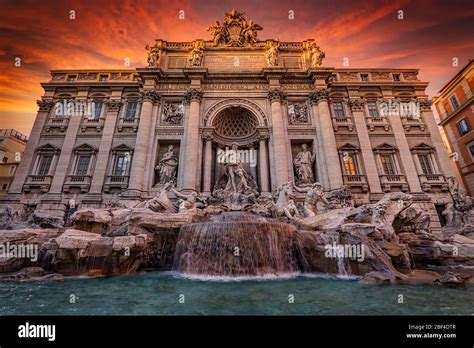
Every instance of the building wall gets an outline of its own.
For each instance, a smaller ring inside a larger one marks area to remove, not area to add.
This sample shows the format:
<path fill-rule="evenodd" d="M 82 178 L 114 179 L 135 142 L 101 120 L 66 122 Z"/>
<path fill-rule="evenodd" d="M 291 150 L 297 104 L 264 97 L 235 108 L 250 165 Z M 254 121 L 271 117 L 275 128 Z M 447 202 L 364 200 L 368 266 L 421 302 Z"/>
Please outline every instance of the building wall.
<path fill-rule="evenodd" d="M 27 137 L 17 131 L 8 129 L 0 130 L 0 195 L 4 195 L 7 194 L 16 173 L 19 162 L 22 157 Z"/>
<path fill-rule="evenodd" d="M 474 194 L 474 153 L 471 154 L 470 145 L 474 145 L 474 133 L 472 129 L 474 126 L 474 105 L 473 101 L 474 81 L 474 63 L 471 61 L 441 90 L 439 96 L 434 98 L 435 103 L 449 145 L 453 152 L 452 157 L 456 165 L 457 170 L 465 187 L 469 194 Z M 468 120 L 471 129 L 467 134 L 461 134 L 458 129 L 457 123 L 464 119 Z M 459 106 L 456 108 L 451 99 L 454 95 Z"/>

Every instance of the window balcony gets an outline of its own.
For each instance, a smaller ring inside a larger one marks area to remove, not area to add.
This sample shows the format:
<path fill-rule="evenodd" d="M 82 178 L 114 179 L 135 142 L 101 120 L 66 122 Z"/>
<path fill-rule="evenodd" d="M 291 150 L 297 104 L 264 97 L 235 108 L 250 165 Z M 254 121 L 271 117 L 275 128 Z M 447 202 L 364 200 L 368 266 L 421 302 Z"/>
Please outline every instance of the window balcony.
<path fill-rule="evenodd" d="M 47 119 L 44 130 L 46 131 L 44 132 L 50 132 L 51 128 L 56 128 L 63 132 L 66 130 L 69 122 L 69 117 L 51 117 Z"/>
<path fill-rule="evenodd" d="M 26 180 L 25 184 L 23 186 L 23 191 L 27 193 L 33 191 L 38 190 L 43 193 L 45 193 L 49 191 L 51 184 L 53 175 L 29 175 Z"/>
<path fill-rule="evenodd" d="M 438 187 L 441 191 L 447 191 L 448 189 L 448 185 L 444 178 L 445 177 L 441 174 L 419 174 L 419 177 L 420 181 L 423 191 L 428 192 L 434 187 Z"/>
<path fill-rule="evenodd" d="M 121 117 L 118 122 L 117 128 L 118 132 L 122 132 L 123 130 L 128 128 L 133 130 L 133 132 L 137 132 L 139 123 L 139 118 L 129 118 Z"/>
<path fill-rule="evenodd" d="M 357 175 L 343 175 L 344 186 L 345 185 L 346 185 L 352 188 L 356 187 L 360 188 L 362 192 L 367 192 L 369 187 L 367 183 L 367 181 L 365 175 L 361 175 L 359 174 Z"/>
<path fill-rule="evenodd" d="M 387 117 L 377 117 L 367 116 L 366 118 L 366 122 L 367 126 L 370 131 L 374 131 L 377 128 L 381 128 L 385 130 L 385 131 L 389 131 L 390 127 L 390 125 Z"/>
<path fill-rule="evenodd" d="M 81 193 L 85 193 L 89 191 L 91 183 L 91 176 L 89 175 L 68 175 L 63 186 L 63 190 L 65 193 L 69 193 L 72 189 L 77 188 L 75 189 L 80 189 Z"/>
<path fill-rule="evenodd" d="M 129 180 L 129 176 L 125 176 L 109 175 L 106 179 L 104 186 L 104 191 L 105 193 L 109 193 L 114 190 L 123 191 L 127 189 L 128 188 Z"/>
<path fill-rule="evenodd" d="M 383 191 L 385 192 L 389 192 L 393 189 L 395 188 L 399 189 L 404 192 L 407 192 L 409 189 L 405 176 L 401 174 L 385 174 L 380 176 Z"/>
<path fill-rule="evenodd" d="M 410 132 L 412 128 L 419 129 L 419 131 L 424 132 L 426 128 L 426 126 L 420 117 L 409 116 L 401 117 L 401 121 L 404 128 L 406 132 Z"/>
<path fill-rule="evenodd" d="M 81 131 L 85 133 L 88 129 L 93 130 L 100 133 L 104 126 L 105 122 L 105 118 L 102 117 L 98 118 L 94 118 L 84 117 L 81 123 Z"/>
<path fill-rule="evenodd" d="M 332 117 L 332 121 L 334 130 L 336 133 L 341 127 L 346 128 L 351 132 L 352 132 L 354 127 L 353 124 L 352 119 L 349 117 Z"/>

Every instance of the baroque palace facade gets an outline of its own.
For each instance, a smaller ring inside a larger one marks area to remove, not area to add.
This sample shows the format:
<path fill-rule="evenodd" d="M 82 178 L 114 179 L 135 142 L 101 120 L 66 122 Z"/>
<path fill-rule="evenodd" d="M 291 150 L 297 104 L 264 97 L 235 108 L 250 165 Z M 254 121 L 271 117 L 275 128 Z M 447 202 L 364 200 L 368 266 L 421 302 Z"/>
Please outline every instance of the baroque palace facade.
<path fill-rule="evenodd" d="M 167 182 L 174 182 L 177 191 L 210 196 L 221 184 L 223 175 L 229 175 L 219 158 L 222 151 L 231 148 L 247 150 L 254 162 L 242 160 L 234 174 L 233 183 L 248 185 L 250 180 L 260 195 L 268 194 L 288 181 L 303 187 L 319 181 L 326 191 L 348 185 L 357 204 L 375 202 L 388 192 L 402 191 L 412 194 L 415 200 L 431 212 L 433 228 L 439 227 L 442 209 L 451 199 L 446 178 L 453 175 L 452 167 L 437 127 L 425 89 L 428 83 L 418 80 L 418 69 L 339 69 L 322 66 L 324 54 L 312 39 L 297 43 L 257 39 L 257 31 L 263 29 L 240 13 L 233 11 L 225 16 L 224 22 L 209 26 L 211 41 L 197 40 L 190 42 L 169 42 L 158 40 L 148 49 L 148 67 L 123 70 L 54 70 L 50 81 L 42 84 L 45 92 L 38 104 L 39 110 L 17 174 L 3 203 L 33 205 L 40 211 L 63 214 L 72 198 L 78 206 L 101 207 L 117 200 L 152 198 Z M 57 109 L 70 103 L 92 103 L 92 110 L 76 113 Z M 408 114 L 396 113 L 397 105 L 410 106 Z M 297 202 L 305 196 L 297 193 Z"/>

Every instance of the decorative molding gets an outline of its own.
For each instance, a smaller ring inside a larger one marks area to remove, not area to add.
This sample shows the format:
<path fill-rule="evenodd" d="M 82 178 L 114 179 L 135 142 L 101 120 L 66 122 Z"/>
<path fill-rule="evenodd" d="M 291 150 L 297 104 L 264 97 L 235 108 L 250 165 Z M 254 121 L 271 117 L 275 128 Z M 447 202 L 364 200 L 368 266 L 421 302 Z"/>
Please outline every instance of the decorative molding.
<path fill-rule="evenodd" d="M 141 96 L 144 103 L 145 102 L 157 103 L 161 100 L 161 96 L 153 90 L 144 90 L 141 92 Z"/>
<path fill-rule="evenodd" d="M 107 111 L 114 112 L 119 112 L 122 106 L 123 106 L 123 102 L 119 100 L 113 100 L 109 99 L 105 101 L 105 103 L 107 107 Z"/>
<path fill-rule="evenodd" d="M 327 88 L 321 88 L 323 89 L 319 89 L 314 92 L 310 94 L 309 98 L 311 106 L 312 105 L 316 105 L 321 102 L 324 101 L 328 102 L 329 94 L 330 90 Z"/>
<path fill-rule="evenodd" d="M 359 98 L 360 99 L 353 99 L 349 100 L 349 105 L 352 112 L 363 112 L 364 110 L 365 101 L 364 100 Z"/>
<path fill-rule="evenodd" d="M 202 91 L 198 89 L 192 88 L 187 92 L 185 96 L 185 100 L 189 103 L 193 101 L 196 101 L 200 103 L 202 99 L 203 93 Z"/>
<path fill-rule="evenodd" d="M 276 89 L 270 89 L 267 96 L 270 101 L 270 102 L 277 101 L 281 102 L 281 101 L 285 99 L 285 93 L 280 90 Z"/>
<path fill-rule="evenodd" d="M 55 103 L 53 101 L 37 100 L 37 104 L 39 108 L 39 112 L 50 112 L 53 108 L 55 105 Z"/>
<path fill-rule="evenodd" d="M 432 103 L 432 101 L 428 99 L 422 99 L 418 100 L 421 112 L 425 111 L 426 112 L 432 111 L 431 107 Z"/>
<path fill-rule="evenodd" d="M 228 107 L 242 107 L 247 109 L 251 111 L 259 120 L 259 126 L 267 126 L 268 122 L 267 118 L 264 111 L 254 102 L 246 99 L 238 98 L 229 98 L 220 101 L 216 103 L 209 108 L 205 114 L 204 118 L 204 122 L 206 126 L 212 125 L 213 120 L 216 115 L 222 110 Z"/>

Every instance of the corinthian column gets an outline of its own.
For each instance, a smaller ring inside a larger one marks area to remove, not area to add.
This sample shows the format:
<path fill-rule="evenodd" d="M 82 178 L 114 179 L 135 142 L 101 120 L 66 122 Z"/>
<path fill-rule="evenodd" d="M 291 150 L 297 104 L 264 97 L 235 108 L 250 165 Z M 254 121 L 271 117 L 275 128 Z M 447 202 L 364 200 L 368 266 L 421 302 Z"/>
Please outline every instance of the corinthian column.
<path fill-rule="evenodd" d="M 312 101 L 317 103 L 319 118 L 321 129 L 321 137 L 324 145 L 324 149 L 329 185 L 329 189 L 335 189 L 341 187 L 343 184 L 343 179 L 339 159 L 336 140 L 335 137 L 330 113 L 328 103 L 328 93 L 327 89 L 318 89 L 311 96 Z"/>
<path fill-rule="evenodd" d="M 275 186 L 278 187 L 285 182 L 289 181 L 288 158 L 288 152 L 286 139 L 287 137 L 285 131 L 282 115 L 281 106 L 281 99 L 284 97 L 281 91 L 275 89 L 268 91 L 268 97 L 270 101 L 271 105 L 272 129 L 273 143 L 274 172 L 275 174 Z"/>
<path fill-rule="evenodd" d="M 49 193 L 57 194 L 61 193 L 62 189 L 65 179 L 68 174 L 68 170 L 71 160 L 72 153 L 76 142 L 77 135 L 82 118 L 82 115 L 76 115 L 74 112 L 73 115 L 70 115 L 65 137 L 61 149 L 61 153 L 56 166 Z M 76 102 L 86 102 L 86 100 L 76 99 Z"/>
<path fill-rule="evenodd" d="M 364 100 L 360 99 L 354 99 L 349 102 L 350 107 L 354 117 L 354 121 L 360 146 L 365 169 L 365 172 L 371 193 L 381 193 L 382 191 L 377 170 L 377 166 L 371 144 L 365 119 L 364 110 Z"/>
<path fill-rule="evenodd" d="M 263 194 L 269 192 L 268 164 L 267 144 L 268 134 L 261 134 L 259 137 L 259 167 L 260 185 L 261 185 L 260 189 Z"/>
<path fill-rule="evenodd" d="M 186 142 L 184 154 L 186 158 L 181 163 L 185 168 L 183 176 L 183 189 L 188 189 L 197 190 L 196 179 L 198 169 L 199 143 L 199 129 L 200 109 L 200 105 L 202 97 L 202 92 L 197 89 L 191 89 L 187 94 L 186 98 L 190 104 L 186 122 L 185 133 Z"/>
<path fill-rule="evenodd" d="M 211 189 L 211 179 L 212 157 L 212 135 L 210 134 L 205 134 L 204 133 L 203 138 L 205 141 L 204 159 L 203 182 L 203 192 L 206 193 L 210 193 Z"/>
<path fill-rule="evenodd" d="M 143 189 L 144 173 L 146 165 L 146 159 L 148 151 L 148 146 L 152 143 L 152 139 L 149 138 L 149 134 L 152 116 L 153 104 L 159 102 L 160 96 L 153 90 L 146 90 L 142 92 L 143 101 L 141 109 L 138 131 L 137 132 L 133 158 L 130 170 L 130 180 L 128 189 L 132 194 L 139 195 Z"/>
<path fill-rule="evenodd" d="M 95 195 L 101 194 L 103 186 L 110 154 L 117 118 L 123 103 L 119 100 L 111 100 L 106 101 L 106 114 L 102 137 L 100 143 L 91 184 L 90 194 Z"/>
<path fill-rule="evenodd" d="M 39 108 L 35 121 L 30 134 L 23 154 L 13 181 L 8 194 L 21 194 L 23 185 L 26 179 L 29 174 L 30 166 L 32 163 L 34 154 L 39 142 L 40 137 L 46 120 L 50 112 L 53 108 L 54 104 L 52 100 L 38 100 L 37 104 Z"/>
<path fill-rule="evenodd" d="M 418 193 L 422 191 L 418 175 L 412 155 L 401 119 L 397 114 L 389 116 L 390 121 L 393 131 L 396 145 L 398 147 L 402 165 L 405 171 L 407 181 L 409 185 L 410 192 Z"/>

